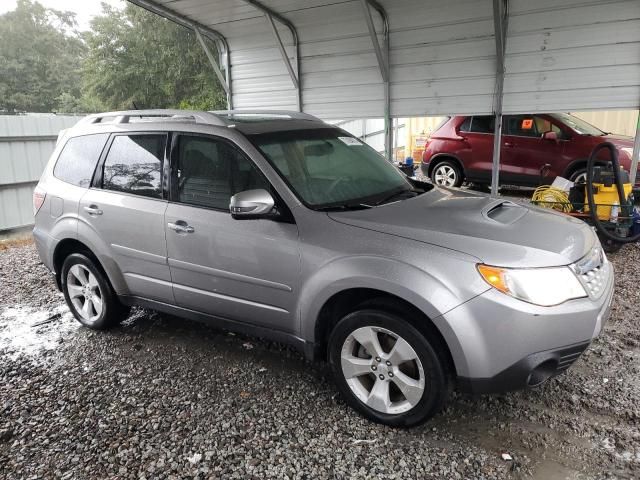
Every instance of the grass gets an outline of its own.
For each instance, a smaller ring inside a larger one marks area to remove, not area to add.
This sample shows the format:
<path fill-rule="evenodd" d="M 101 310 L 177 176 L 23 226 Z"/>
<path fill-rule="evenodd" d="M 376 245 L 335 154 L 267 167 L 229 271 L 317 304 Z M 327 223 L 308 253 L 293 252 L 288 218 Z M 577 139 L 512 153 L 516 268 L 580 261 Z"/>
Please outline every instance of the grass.
<path fill-rule="evenodd" d="M 6 250 L 10 248 L 19 247 L 33 244 L 33 238 L 10 238 L 8 239 L 0 240 L 0 252 Z"/>

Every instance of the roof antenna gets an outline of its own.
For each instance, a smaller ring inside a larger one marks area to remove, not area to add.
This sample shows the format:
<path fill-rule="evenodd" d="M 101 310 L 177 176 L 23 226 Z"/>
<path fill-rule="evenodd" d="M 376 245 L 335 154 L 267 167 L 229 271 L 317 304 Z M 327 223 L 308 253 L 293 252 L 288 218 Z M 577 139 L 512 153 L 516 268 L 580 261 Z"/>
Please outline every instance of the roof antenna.
<path fill-rule="evenodd" d="M 139 110 L 139 109 L 136 104 L 135 101 L 132 101 L 133 106 L 135 110 Z"/>

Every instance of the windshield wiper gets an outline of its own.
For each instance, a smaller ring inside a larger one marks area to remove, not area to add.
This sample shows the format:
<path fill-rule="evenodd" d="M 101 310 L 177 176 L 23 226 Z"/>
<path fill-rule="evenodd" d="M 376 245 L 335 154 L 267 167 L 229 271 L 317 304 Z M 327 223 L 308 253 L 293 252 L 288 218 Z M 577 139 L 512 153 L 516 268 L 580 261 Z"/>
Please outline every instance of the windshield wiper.
<path fill-rule="evenodd" d="M 382 198 L 382 199 L 375 203 L 375 207 L 391 201 L 392 200 L 397 197 L 411 193 L 411 197 L 417 196 L 419 194 L 417 190 L 411 189 L 402 189 Z"/>
<path fill-rule="evenodd" d="M 329 205 L 321 207 L 315 208 L 316 211 L 338 211 L 359 210 L 371 208 L 371 205 L 367 205 L 362 203 L 358 204 L 347 204 Z"/>

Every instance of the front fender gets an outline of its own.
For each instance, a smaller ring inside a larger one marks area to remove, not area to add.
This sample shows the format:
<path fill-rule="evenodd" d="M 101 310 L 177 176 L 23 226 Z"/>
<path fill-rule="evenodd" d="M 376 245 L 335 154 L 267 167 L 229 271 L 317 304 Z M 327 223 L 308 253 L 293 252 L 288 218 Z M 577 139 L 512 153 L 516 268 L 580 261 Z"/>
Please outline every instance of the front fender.
<path fill-rule="evenodd" d="M 457 353 L 462 350 L 453 330 L 442 315 L 480 293 L 457 289 L 449 282 L 412 265 L 393 258 L 365 255 L 338 258 L 326 264 L 313 273 L 302 287 L 298 308 L 301 336 L 308 342 L 315 343 L 321 340 L 315 338 L 317 321 L 323 305 L 334 295 L 342 291 L 355 288 L 368 288 L 382 291 L 396 296 L 413 305 L 430 318 L 445 340 L 455 359 Z M 461 267 L 456 276 L 463 285 L 465 274 L 473 270 L 475 276 L 475 266 L 468 262 L 457 262 L 466 265 L 466 269 Z"/>

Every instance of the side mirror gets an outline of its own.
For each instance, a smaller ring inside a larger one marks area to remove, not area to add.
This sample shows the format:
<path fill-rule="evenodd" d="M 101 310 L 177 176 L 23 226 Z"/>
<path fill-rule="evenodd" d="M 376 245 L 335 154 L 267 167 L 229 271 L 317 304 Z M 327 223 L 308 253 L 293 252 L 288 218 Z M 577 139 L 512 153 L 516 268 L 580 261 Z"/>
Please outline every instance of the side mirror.
<path fill-rule="evenodd" d="M 558 136 L 556 132 L 552 131 L 546 131 L 542 136 L 543 139 L 546 140 L 551 141 L 558 142 Z"/>
<path fill-rule="evenodd" d="M 264 218 L 270 215 L 274 208 L 275 203 L 273 198 L 270 193 L 263 189 L 254 189 L 240 192 L 231 197 L 229 206 L 231 214 L 234 219 L 247 219 Z"/>

